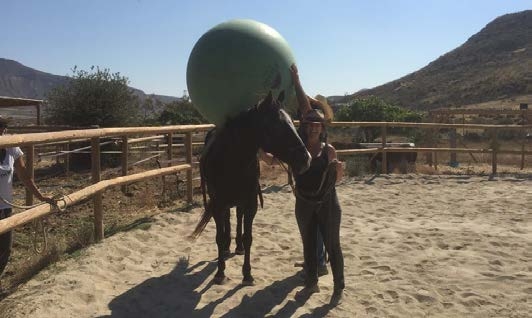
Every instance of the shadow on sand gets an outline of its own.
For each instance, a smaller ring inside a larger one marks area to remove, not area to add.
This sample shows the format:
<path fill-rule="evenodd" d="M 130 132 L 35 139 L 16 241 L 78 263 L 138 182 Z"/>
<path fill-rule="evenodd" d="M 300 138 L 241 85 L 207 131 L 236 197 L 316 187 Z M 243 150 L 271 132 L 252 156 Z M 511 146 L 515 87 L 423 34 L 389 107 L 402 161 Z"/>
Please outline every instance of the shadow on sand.
<path fill-rule="evenodd" d="M 151 278 L 145 281 L 112 300 L 109 304 L 111 315 L 102 316 L 99 318 L 129 318 L 146 317 L 150 318 L 191 317 L 211 317 L 216 307 L 231 297 L 241 288 L 246 288 L 239 284 L 219 298 L 200 309 L 196 309 L 201 299 L 201 295 L 213 285 L 212 280 L 202 290 L 196 291 L 209 277 L 216 269 L 216 261 L 203 261 L 190 267 L 186 259 L 182 258 L 171 273 L 155 278 Z M 250 296 L 245 295 L 237 306 L 225 313 L 220 317 L 266 317 L 291 317 L 296 311 L 307 299 L 296 301 L 292 299 L 285 303 L 282 308 L 276 309 L 276 315 L 270 314 L 273 309 L 283 303 L 288 296 L 296 287 L 301 286 L 302 280 L 297 274 L 275 282 Z M 331 309 L 326 305 L 316 309 L 304 317 L 324 317 Z M 193 273 L 194 269 L 204 266 L 200 271 Z"/>

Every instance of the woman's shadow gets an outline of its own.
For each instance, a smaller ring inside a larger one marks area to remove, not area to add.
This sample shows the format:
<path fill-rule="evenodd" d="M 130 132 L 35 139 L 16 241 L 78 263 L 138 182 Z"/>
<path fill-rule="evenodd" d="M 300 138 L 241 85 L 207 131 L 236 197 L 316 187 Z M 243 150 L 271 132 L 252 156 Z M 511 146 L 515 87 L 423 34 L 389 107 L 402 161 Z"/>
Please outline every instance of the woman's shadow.
<path fill-rule="evenodd" d="M 213 285 L 211 280 L 202 290 L 196 291 L 209 277 L 217 268 L 217 261 L 202 261 L 190 267 L 187 258 L 181 258 L 174 269 L 168 274 L 155 278 L 151 278 L 147 280 L 118 296 L 109 303 L 110 314 L 99 318 L 127 318 L 146 317 L 151 318 L 168 317 L 211 317 L 216 307 L 232 296 L 241 288 L 245 288 L 240 283 L 224 295 L 200 309 L 196 309 L 201 299 L 201 295 Z M 256 292 L 251 296 L 246 295 L 242 298 L 241 303 L 227 312 L 221 317 L 263 317 L 270 314 L 274 308 L 284 302 L 288 294 L 303 283 L 301 277 L 296 274 L 276 282 Z M 289 300 L 283 307 L 278 309 L 274 317 L 291 317 L 299 307 L 303 305 L 306 300 L 301 301 Z M 314 310 L 312 317 L 324 317 L 329 310 L 328 306 Z M 193 271 L 202 266 L 204 267 L 197 272 Z"/>

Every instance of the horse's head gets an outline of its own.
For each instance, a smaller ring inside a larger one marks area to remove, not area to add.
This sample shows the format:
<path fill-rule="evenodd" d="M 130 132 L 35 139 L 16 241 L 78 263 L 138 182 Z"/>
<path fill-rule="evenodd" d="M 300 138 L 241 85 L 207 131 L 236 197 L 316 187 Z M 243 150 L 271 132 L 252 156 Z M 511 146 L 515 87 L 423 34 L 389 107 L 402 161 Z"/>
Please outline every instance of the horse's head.
<path fill-rule="evenodd" d="M 298 134 L 290 117 L 281 107 L 280 101 L 284 98 L 283 92 L 276 101 L 272 96 L 271 91 L 266 98 L 260 102 L 257 106 L 256 128 L 258 132 L 259 147 L 285 162 L 289 164 L 292 169 L 295 173 L 302 173 L 308 169 L 311 161 L 311 157 L 304 144 Z"/>

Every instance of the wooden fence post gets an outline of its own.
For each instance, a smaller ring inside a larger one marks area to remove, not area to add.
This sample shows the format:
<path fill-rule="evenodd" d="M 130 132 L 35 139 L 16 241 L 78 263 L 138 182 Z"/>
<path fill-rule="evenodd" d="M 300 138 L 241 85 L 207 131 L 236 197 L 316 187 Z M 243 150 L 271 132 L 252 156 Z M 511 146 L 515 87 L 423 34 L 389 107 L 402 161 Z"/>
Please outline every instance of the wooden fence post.
<path fill-rule="evenodd" d="M 122 151 L 121 158 L 122 172 L 122 176 L 127 176 L 128 172 L 128 148 L 129 150 L 128 143 L 128 138 L 127 136 L 123 136 L 122 138 L 121 153 Z M 126 186 L 125 184 L 121 186 L 121 190 L 124 194 L 127 193 L 127 184 Z"/>
<path fill-rule="evenodd" d="M 57 144 L 55 148 L 56 148 L 56 152 L 59 153 L 65 149 L 65 144 L 60 144 L 62 143 L 58 144 Z M 61 158 L 62 160 L 61 156 L 57 156 L 55 159 L 57 165 L 59 165 L 61 162 Z"/>
<path fill-rule="evenodd" d="M 432 141 L 432 147 L 437 148 L 440 135 L 440 131 L 437 129 L 435 129 Z M 433 151 L 432 154 L 433 166 L 435 170 L 438 170 L 438 152 Z"/>
<path fill-rule="evenodd" d="M 492 159 L 492 177 L 493 175 L 494 177 L 497 172 L 497 152 L 499 147 L 497 137 L 498 131 L 495 127 L 491 132 L 492 136 L 491 137 Z"/>
<path fill-rule="evenodd" d="M 449 144 L 450 148 L 456 148 L 457 146 L 457 132 L 455 128 L 454 128 L 450 130 L 449 140 L 450 146 Z M 451 152 L 450 155 L 450 160 L 449 165 L 452 167 L 456 167 L 458 164 L 457 160 L 457 156 L 456 152 Z"/>
<path fill-rule="evenodd" d="M 168 133 L 167 136 L 167 158 L 170 162 L 172 159 L 172 149 L 173 139 L 173 135 L 172 133 Z M 171 164 L 169 161 L 168 166 L 171 166 Z"/>
<path fill-rule="evenodd" d="M 525 154 L 526 136 L 526 130 L 523 129 L 523 138 L 521 148 L 521 164 L 520 169 L 523 170 L 525 166 Z"/>
<path fill-rule="evenodd" d="M 71 156 L 70 155 L 71 145 L 71 141 L 69 140 L 66 147 L 67 153 L 65 157 L 65 162 L 66 168 L 65 166 L 66 174 L 68 177 L 70 174 L 70 160 Z"/>
<path fill-rule="evenodd" d="M 433 129 L 428 129 L 428 131 L 427 131 L 424 143 L 427 147 L 434 147 L 433 142 L 434 137 L 434 133 Z M 433 165 L 433 152 L 429 152 L 431 151 L 425 153 L 426 163 L 429 167 L 432 167 Z"/>
<path fill-rule="evenodd" d="M 35 147 L 32 143 L 32 145 L 28 145 L 25 150 L 26 152 L 26 168 L 28 176 L 32 179 L 34 178 L 34 161 L 35 151 Z M 29 206 L 33 205 L 33 193 L 27 188 L 25 188 L 25 203 L 28 207 Z"/>
<path fill-rule="evenodd" d="M 185 141 L 186 159 L 186 163 L 192 165 L 192 133 L 188 131 L 185 135 Z M 186 171 L 187 177 L 187 200 L 190 204 L 193 200 L 193 198 L 192 169 L 190 169 Z"/>
<path fill-rule="evenodd" d="M 93 197 L 94 219 L 95 242 L 103 240 L 104 236 L 103 216 L 102 193 L 98 191 Z M 92 174 L 92 184 L 98 183 L 101 179 L 100 150 L 100 137 L 92 137 L 91 140 L 91 152 Z"/>
<path fill-rule="evenodd" d="M 381 169 L 381 173 L 384 174 L 388 173 L 387 164 L 387 153 L 385 147 L 386 149 L 387 139 L 387 128 L 385 123 L 382 127 L 382 134 L 381 138 L 382 144 L 382 156 Z"/>

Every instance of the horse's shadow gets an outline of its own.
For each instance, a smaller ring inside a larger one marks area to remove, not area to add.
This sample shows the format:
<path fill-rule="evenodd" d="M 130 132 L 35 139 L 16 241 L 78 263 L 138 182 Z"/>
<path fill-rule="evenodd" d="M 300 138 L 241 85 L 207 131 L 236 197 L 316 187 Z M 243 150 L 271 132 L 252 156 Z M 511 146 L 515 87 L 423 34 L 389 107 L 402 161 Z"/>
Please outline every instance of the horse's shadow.
<path fill-rule="evenodd" d="M 199 309 L 196 308 L 201 299 L 201 295 L 211 287 L 213 283 L 209 282 L 202 290 L 196 291 L 209 277 L 216 269 L 217 265 L 216 261 L 203 261 L 188 268 L 188 261 L 183 258 L 178 263 L 172 272 L 163 276 L 149 279 L 118 296 L 109 303 L 110 314 L 99 318 L 125 318 L 148 317 L 152 318 L 173 317 L 211 317 L 216 307 L 231 297 L 241 288 L 246 288 L 239 284 L 218 299 Z M 262 317 L 266 316 L 279 317 L 291 317 L 306 300 L 301 301 L 289 300 L 283 307 L 276 310 L 276 314 L 272 316 L 271 311 L 276 307 L 282 304 L 291 292 L 303 282 L 297 274 L 275 282 L 256 292 L 251 296 L 245 295 L 237 306 L 231 309 L 220 317 Z M 308 317 L 324 317 L 329 310 L 328 306 L 323 306 L 314 310 Z M 196 268 L 204 266 L 199 272 L 192 273 Z"/>
<path fill-rule="evenodd" d="M 168 274 L 158 277 L 149 279 L 136 286 L 115 298 L 109 303 L 110 315 L 99 317 L 104 318 L 148 317 L 152 318 L 159 317 L 179 317 L 178 313 L 189 313 L 183 317 L 191 315 L 194 311 L 201 298 L 201 294 L 213 284 L 209 283 L 201 292 L 195 290 L 202 285 L 215 270 L 217 266 L 216 262 L 202 261 L 190 267 L 187 258 L 181 258 L 174 269 Z M 192 273 L 196 268 L 204 266 L 199 272 Z"/>

